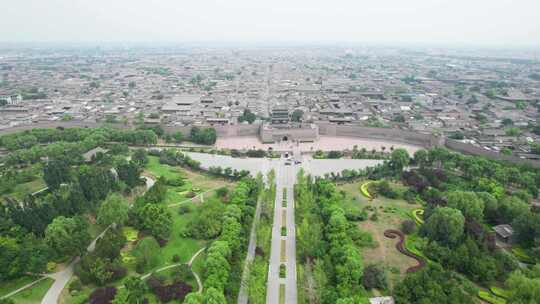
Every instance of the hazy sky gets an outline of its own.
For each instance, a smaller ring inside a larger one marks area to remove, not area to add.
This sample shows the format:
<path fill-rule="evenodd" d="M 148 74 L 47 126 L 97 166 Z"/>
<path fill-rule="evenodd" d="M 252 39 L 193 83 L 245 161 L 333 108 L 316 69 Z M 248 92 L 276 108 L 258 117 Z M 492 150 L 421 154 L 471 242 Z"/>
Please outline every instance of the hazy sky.
<path fill-rule="evenodd" d="M 121 0 L 1 0 L 2 4 L 2 15 L 0 19 L 0 41 L 7 42 L 173 42 L 200 41 L 271 42 L 346 42 L 458 44 L 515 46 L 540 44 L 540 0 L 321 0 Z"/>

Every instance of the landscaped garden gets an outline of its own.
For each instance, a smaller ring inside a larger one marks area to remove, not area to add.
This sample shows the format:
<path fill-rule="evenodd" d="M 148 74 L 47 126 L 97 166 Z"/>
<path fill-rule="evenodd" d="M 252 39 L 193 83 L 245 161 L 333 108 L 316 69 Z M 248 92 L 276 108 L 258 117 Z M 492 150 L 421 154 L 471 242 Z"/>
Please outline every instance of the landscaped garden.
<path fill-rule="evenodd" d="M 540 234 L 540 215 L 530 202 L 538 195 L 539 170 L 450 152 L 437 148 L 428 151 L 418 150 L 412 159 L 405 151 L 394 150 L 386 162 L 376 167 L 359 170 L 347 170 L 316 181 L 300 174 L 295 189 L 297 219 L 298 289 L 299 303 L 318 301 L 325 303 L 365 303 L 369 296 L 392 295 L 397 303 L 437 302 L 442 303 L 540 303 L 539 244 L 533 236 Z M 500 224 L 512 225 L 513 241 L 496 236 L 493 227 Z M 412 162 L 413 168 L 403 170 Z"/>
<path fill-rule="evenodd" d="M 385 237 L 384 232 L 390 229 L 400 230 L 404 221 L 408 221 L 413 220 L 412 212 L 421 206 L 415 203 L 409 203 L 402 198 L 398 198 L 392 199 L 379 194 L 374 197 L 365 195 L 371 185 L 375 185 L 378 181 L 359 181 L 361 182 L 348 183 L 338 186 L 337 190 L 341 192 L 344 197 L 341 201 L 341 205 L 349 219 L 356 223 L 361 230 L 367 232 L 373 240 L 373 245 L 361 249 L 364 260 L 371 263 L 383 265 L 388 278 L 389 286 L 392 286 L 403 278 L 407 269 L 416 265 L 415 260 L 399 252 L 396 248 L 396 239 Z M 399 192 L 398 196 L 402 197 L 406 188 L 400 184 L 390 185 Z M 417 229 L 413 227 L 413 232 L 416 233 Z M 413 236 L 407 235 L 406 239 Z"/>
<path fill-rule="evenodd" d="M 224 207 L 223 202 L 227 200 L 234 183 L 229 180 L 213 177 L 198 171 L 160 163 L 159 158 L 154 156 L 149 156 L 143 174 L 152 178 L 155 182 L 148 192 L 136 201 L 133 210 L 143 200 L 155 201 L 156 206 L 161 206 L 166 213 L 158 216 L 170 215 L 164 224 L 169 226 L 158 229 L 167 231 L 168 238 L 164 239 L 159 235 L 153 237 L 153 231 L 140 230 L 139 224 L 122 227 L 121 233 L 126 242 L 120 251 L 120 259 L 127 272 L 127 276 L 108 285 L 117 289 L 124 285 L 131 276 L 141 276 L 149 284 L 153 284 L 143 296 L 147 297 L 151 302 L 159 303 L 158 299 L 164 299 L 169 297 L 161 293 L 170 288 L 184 288 L 179 282 L 189 287 L 188 293 L 199 289 L 198 283 L 190 270 L 199 271 L 198 275 L 202 276 L 204 253 L 196 258 L 191 269 L 182 270 L 194 255 L 207 246 L 209 235 L 201 234 L 199 229 L 204 229 L 210 225 L 219 229 L 219 217 Z M 62 300 L 65 304 L 79 301 L 91 295 L 97 284 L 91 284 L 73 288 L 73 285 L 78 285 L 79 279 L 74 279 L 70 284 L 69 292 L 64 292 Z M 192 201 L 193 197 L 205 192 L 204 202 L 200 199 Z"/>

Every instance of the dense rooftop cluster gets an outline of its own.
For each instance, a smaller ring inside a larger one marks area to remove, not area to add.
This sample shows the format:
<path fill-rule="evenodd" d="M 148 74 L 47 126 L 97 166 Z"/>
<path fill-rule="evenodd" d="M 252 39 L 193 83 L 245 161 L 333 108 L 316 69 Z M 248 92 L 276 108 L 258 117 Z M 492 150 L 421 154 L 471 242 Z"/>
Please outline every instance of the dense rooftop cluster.
<path fill-rule="evenodd" d="M 468 52 L 364 47 L 352 48 L 315 48 L 215 49 L 207 48 L 178 48 L 166 52 L 149 49 L 89 49 L 67 50 L 2 50 L 0 68 L 0 129 L 38 122 L 71 121 L 128 124 L 139 122 L 172 126 L 190 125 L 245 124 L 271 120 L 273 109 L 286 109 L 293 120 L 309 122 L 329 121 L 335 123 L 398 128 L 443 134 L 456 139 L 470 142 L 486 149 L 527 158 L 537 158 L 538 147 L 534 144 L 540 133 L 537 123 L 540 94 L 540 65 L 533 55 L 521 54 Z"/>

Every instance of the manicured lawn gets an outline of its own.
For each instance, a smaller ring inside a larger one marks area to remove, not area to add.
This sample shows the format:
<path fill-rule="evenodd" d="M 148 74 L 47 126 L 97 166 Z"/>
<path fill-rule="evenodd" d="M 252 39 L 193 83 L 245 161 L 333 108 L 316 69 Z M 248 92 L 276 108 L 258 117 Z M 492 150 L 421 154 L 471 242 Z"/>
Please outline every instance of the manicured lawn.
<path fill-rule="evenodd" d="M 175 179 L 181 177 L 184 179 L 185 184 L 178 187 L 169 186 L 164 203 L 168 205 L 182 202 L 191 199 L 187 194 L 192 191 L 199 193 L 224 186 L 231 186 L 233 183 L 223 179 L 210 176 L 200 172 L 195 172 L 178 167 L 175 167 L 159 163 L 159 158 L 154 156 L 150 156 L 149 161 L 146 167 L 146 171 L 155 177 L 163 176 L 168 179 Z"/>
<path fill-rule="evenodd" d="M 41 281 L 35 285 L 15 295 L 10 298 L 17 304 L 28 304 L 41 303 L 41 301 L 44 296 L 53 283 L 55 281 L 48 278 Z"/>
<path fill-rule="evenodd" d="M 22 184 L 19 184 L 13 188 L 13 196 L 19 199 L 20 199 L 27 195 L 27 194 L 31 194 L 46 187 L 45 183 L 42 178 L 38 178 L 30 182 Z"/>
<path fill-rule="evenodd" d="M 10 193 L 6 194 L 8 196 L 18 199 L 22 199 L 28 195 L 33 193 L 46 187 L 45 183 L 41 177 L 29 182 L 16 185 L 12 190 Z"/>
<path fill-rule="evenodd" d="M 201 252 L 194 261 L 192 265 L 192 267 L 193 271 L 197 273 L 201 278 L 202 280 L 202 276 L 204 271 L 204 265 L 206 257 L 206 251 Z"/>
<path fill-rule="evenodd" d="M 370 232 L 378 246 L 374 248 L 362 248 L 361 252 L 366 263 L 382 263 L 388 269 L 394 270 L 388 272 L 389 281 L 391 286 L 402 279 L 405 274 L 405 270 L 410 267 L 416 265 L 416 261 L 402 254 L 396 250 L 395 245 L 398 239 L 391 239 L 384 236 L 384 232 L 388 229 L 399 229 L 402 221 L 412 219 L 412 211 L 422 206 L 415 204 L 410 204 L 403 200 L 399 199 L 390 199 L 380 196 L 371 200 L 362 194 L 360 188 L 363 182 L 358 182 L 338 186 L 338 190 L 346 192 L 346 198 L 341 201 L 341 207 L 347 210 L 353 210 L 360 211 L 367 207 L 371 210 L 368 211 L 368 219 L 363 221 L 358 221 L 358 227 L 363 231 Z M 376 209 L 379 218 L 375 221 L 369 219 Z"/>
<path fill-rule="evenodd" d="M 206 242 L 192 239 L 190 238 L 184 238 L 179 236 L 194 213 L 193 212 L 179 215 L 176 208 L 171 208 L 173 216 L 173 224 L 171 234 L 166 246 L 162 247 L 160 253 L 160 267 L 167 265 L 172 263 L 172 257 L 176 254 L 180 256 L 180 262 L 186 262 L 200 249 L 204 246 Z"/>
<path fill-rule="evenodd" d="M 146 164 L 146 169 L 155 176 L 158 177 L 163 176 L 168 179 L 173 179 L 179 176 L 180 176 L 180 169 L 178 168 L 167 165 L 161 164 L 159 162 L 159 158 L 154 156 L 149 156 L 148 159 L 149 161 L 147 165 Z"/>
<path fill-rule="evenodd" d="M 40 278 L 36 277 L 30 276 L 24 276 L 19 278 L 18 278 L 0 283 L 0 297 L 5 295 L 32 282 Z"/>

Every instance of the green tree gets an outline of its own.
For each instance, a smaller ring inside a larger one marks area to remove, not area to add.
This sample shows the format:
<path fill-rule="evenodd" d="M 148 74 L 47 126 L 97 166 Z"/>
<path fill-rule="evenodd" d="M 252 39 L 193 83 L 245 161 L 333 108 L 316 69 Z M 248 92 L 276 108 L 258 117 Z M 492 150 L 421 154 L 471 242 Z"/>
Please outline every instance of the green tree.
<path fill-rule="evenodd" d="M 118 174 L 119 179 L 123 181 L 130 189 L 135 187 L 141 183 L 140 175 L 142 171 L 137 163 L 133 161 L 128 162 L 124 160 L 116 166 L 116 170 Z"/>
<path fill-rule="evenodd" d="M 175 143 L 180 143 L 182 142 L 184 138 L 183 134 L 179 131 L 172 133 L 172 138 L 174 139 Z"/>
<path fill-rule="evenodd" d="M 132 156 L 132 161 L 133 161 L 138 165 L 141 167 L 144 167 L 148 162 L 147 152 L 143 149 L 138 149 L 136 150 L 135 150 Z"/>
<path fill-rule="evenodd" d="M 249 279 L 247 283 L 248 294 L 249 298 L 249 303 L 256 304 L 264 304 L 266 301 L 265 295 L 266 291 L 266 282 L 267 270 L 266 265 L 262 257 L 257 257 L 249 266 Z"/>
<path fill-rule="evenodd" d="M 78 176 L 77 176 L 79 184 L 85 197 L 89 201 L 96 202 L 105 199 L 114 186 L 115 184 L 115 180 L 111 172 L 107 169 L 95 166 L 82 165 L 84 166 L 79 167 Z"/>
<path fill-rule="evenodd" d="M 126 201 L 118 194 L 111 194 L 100 206 L 97 213 L 97 221 L 99 225 L 106 226 L 110 225 L 114 223 L 118 225 L 123 225 L 127 221 L 128 217 L 128 212 L 129 208 Z"/>
<path fill-rule="evenodd" d="M 203 295 L 199 293 L 191 292 L 193 293 L 188 294 L 184 300 L 183 304 L 203 304 Z"/>
<path fill-rule="evenodd" d="M 210 288 L 205 292 L 204 297 L 204 303 L 207 304 L 226 304 L 227 302 L 223 292 L 220 291 L 214 288 Z"/>
<path fill-rule="evenodd" d="M 117 291 L 115 296 L 111 303 L 112 304 L 127 304 L 131 303 L 128 300 L 128 291 L 124 288 L 125 289 L 120 289 Z"/>
<path fill-rule="evenodd" d="M 162 202 L 165 199 L 167 190 L 167 185 L 166 187 L 167 182 L 165 178 L 166 177 L 161 176 L 144 195 L 144 200 L 146 203 L 155 204 Z"/>
<path fill-rule="evenodd" d="M 239 118 L 238 116 L 238 120 L 240 123 L 246 121 L 250 124 L 252 124 L 256 119 L 256 115 L 249 110 L 250 109 L 245 109 L 243 113 Z"/>
<path fill-rule="evenodd" d="M 88 232 L 88 225 L 86 221 L 79 217 L 70 218 L 59 216 L 54 219 L 52 223 L 48 225 L 45 231 L 45 241 L 49 246 L 56 253 L 58 257 L 64 257 L 68 255 L 82 255 L 86 250 L 86 248 L 90 242 L 90 236 Z"/>
<path fill-rule="evenodd" d="M 170 233 L 172 225 L 172 216 L 166 206 L 155 204 L 145 204 L 137 213 L 141 229 L 149 232 L 152 236 L 164 239 L 167 239 Z"/>
<path fill-rule="evenodd" d="M 437 207 L 423 226 L 423 230 L 429 239 L 449 244 L 456 244 L 463 235 L 465 219 L 460 211 L 456 209 L 447 207 Z"/>
<path fill-rule="evenodd" d="M 396 303 L 405 304 L 425 304 L 429 303 L 448 304 L 470 304 L 474 303 L 471 298 L 464 294 L 459 283 L 450 272 L 445 271 L 442 267 L 436 264 L 429 264 L 427 267 L 417 272 L 407 275 L 404 280 L 397 284 L 394 290 L 394 295 Z"/>
<path fill-rule="evenodd" d="M 45 165 L 43 169 L 43 178 L 48 187 L 52 190 L 58 189 L 62 183 L 66 183 L 70 181 L 70 171 L 69 164 L 66 159 L 62 158 L 58 158 L 60 159 L 55 159 L 48 161 Z"/>
<path fill-rule="evenodd" d="M 303 114 L 304 114 L 302 110 L 298 109 L 295 109 L 291 115 L 291 120 L 295 122 L 300 122 L 302 120 Z"/>
<path fill-rule="evenodd" d="M 139 241 L 133 250 L 133 254 L 136 260 L 137 265 L 146 269 L 154 267 L 157 263 L 159 259 L 159 254 L 160 248 L 158 242 L 153 237 L 149 236 Z"/>
<path fill-rule="evenodd" d="M 517 239 L 526 247 L 536 246 L 540 247 L 540 214 L 536 213 L 529 212 L 525 212 L 514 219 L 512 226 L 516 234 Z"/>
<path fill-rule="evenodd" d="M 474 192 L 458 191 L 455 191 L 448 193 L 447 197 L 448 203 L 448 207 L 450 207 L 461 211 L 463 215 L 467 218 L 473 219 L 480 222 L 483 218 L 484 202 Z"/>
<path fill-rule="evenodd" d="M 509 303 L 526 304 L 540 303 L 540 268 L 537 264 L 535 267 L 537 273 L 531 272 L 528 276 L 519 270 L 512 273 L 509 278 L 505 283 L 509 290 L 510 294 Z"/>
<path fill-rule="evenodd" d="M 514 128 L 509 128 L 505 130 L 505 134 L 508 136 L 519 136 L 521 134 L 521 130 L 519 128 L 513 127 Z"/>
<path fill-rule="evenodd" d="M 147 289 L 144 281 L 137 277 L 130 277 L 124 281 L 125 289 L 127 293 L 127 303 L 132 304 L 138 304 L 145 303 L 144 295 Z"/>
<path fill-rule="evenodd" d="M 191 140 L 195 142 L 196 143 L 208 145 L 212 145 L 216 142 L 217 136 L 216 130 L 213 128 L 206 128 L 192 127 L 191 130 L 190 134 Z"/>
<path fill-rule="evenodd" d="M 429 160 L 427 151 L 423 149 L 420 149 L 414 153 L 414 157 L 413 158 L 415 163 L 422 168 L 426 166 L 427 165 Z"/>
<path fill-rule="evenodd" d="M 394 150 L 391 154 L 390 161 L 391 165 L 397 172 L 401 173 L 406 166 L 408 166 L 408 165 L 410 161 L 410 157 L 407 151 L 407 150 L 400 148 Z"/>

